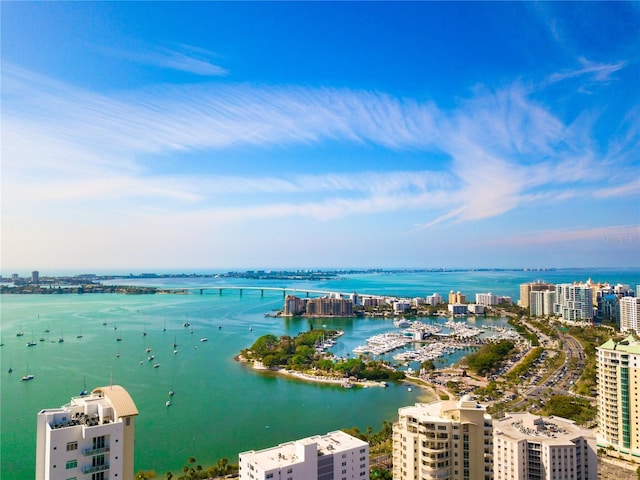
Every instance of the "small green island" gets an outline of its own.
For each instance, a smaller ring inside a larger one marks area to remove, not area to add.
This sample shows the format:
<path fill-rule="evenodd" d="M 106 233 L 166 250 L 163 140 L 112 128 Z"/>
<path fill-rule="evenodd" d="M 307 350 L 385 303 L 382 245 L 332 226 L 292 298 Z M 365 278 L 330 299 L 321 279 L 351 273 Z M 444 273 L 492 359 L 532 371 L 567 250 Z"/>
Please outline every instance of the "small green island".
<path fill-rule="evenodd" d="M 386 381 L 395 381 L 403 379 L 405 375 L 388 362 L 367 357 L 340 358 L 327 351 L 334 339 L 342 335 L 341 331 L 324 329 L 316 330 L 311 329 L 294 337 L 283 335 L 279 337 L 268 333 L 258 338 L 250 348 L 242 350 L 236 359 L 252 364 L 254 368 L 272 371 L 310 381 L 338 384 L 346 388 L 357 386 L 386 386 Z"/>

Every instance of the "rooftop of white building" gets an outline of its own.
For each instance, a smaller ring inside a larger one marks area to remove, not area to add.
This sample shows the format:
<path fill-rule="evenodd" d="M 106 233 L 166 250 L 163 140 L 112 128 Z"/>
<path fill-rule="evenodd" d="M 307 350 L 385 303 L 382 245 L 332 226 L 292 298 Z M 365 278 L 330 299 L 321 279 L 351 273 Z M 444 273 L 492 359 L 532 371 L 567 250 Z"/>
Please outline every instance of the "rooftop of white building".
<path fill-rule="evenodd" d="M 494 419 L 493 423 L 494 433 L 495 436 L 503 435 L 514 440 L 524 440 L 533 441 L 550 444 L 565 445 L 578 437 L 595 438 L 595 433 L 590 430 L 577 426 L 574 421 L 559 417 L 543 417 L 526 412 L 523 413 L 509 413 L 501 419 Z"/>
<path fill-rule="evenodd" d="M 401 408 L 399 410 L 399 415 L 411 416 L 415 418 L 420 422 L 436 419 L 449 419 L 448 412 L 461 409 L 468 410 L 476 410 L 486 412 L 486 407 L 480 404 L 469 396 L 465 395 L 459 400 L 448 400 L 429 403 L 416 403 L 415 405 Z"/>
<path fill-rule="evenodd" d="M 79 426 L 90 427 L 115 422 L 120 418 L 138 415 L 138 410 L 128 392 L 118 384 L 94 389 L 90 394 L 73 397 L 69 403 L 61 407 L 40 410 L 39 415 L 45 416 L 51 428 L 55 429 Z"/>
<path fill-rule="evenodd" d="M 321 436 L 319 435 L 284 443 L 277 446 L 257 451 L 249 451 L 239 454 L 251 463 L 259 465 L 263 470 L 267 471 L 280 468 L 294 464 L 304 462 L 305 458 L 298 458 L 298 445 L 309 445 L 316 444 L 318 455 L 332 455 L 338 452 L 359 448 L 368 447 L 368 443 L 362 440 L 356 438 L 342 431 L 334 431 Z"/>

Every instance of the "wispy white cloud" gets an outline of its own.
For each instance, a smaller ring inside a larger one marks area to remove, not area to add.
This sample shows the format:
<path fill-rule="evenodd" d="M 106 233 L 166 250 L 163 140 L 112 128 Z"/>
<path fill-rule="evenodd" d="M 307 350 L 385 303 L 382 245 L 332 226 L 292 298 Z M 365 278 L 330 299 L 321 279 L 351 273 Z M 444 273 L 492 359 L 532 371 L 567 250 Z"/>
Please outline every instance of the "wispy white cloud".
<path fill-rule="evenodd" d="M 155 47 L 139 48 L 135 50 L 127 50 L 101 47 L 99 50 L 104 54 L 124 59 L 133 62 L 171 70 L 175 70 L 201 76 L 207 76 L 212 77 L 225 76 L 229 74 L 229 71 L 213 62 L 217 55 L 213 52 L 204 49 L 183 44 L 179 44 L 170 48 L 164 47 Z"/>
<path fill-rule="evenodd" d="M 379 93 L 330 88 L 272 87 L 236 84 L 165 85 L 107 96 L 66 85 L 12 66 L 5 66 L 3 73 L 3 151 L 4 194 L 9 198 L 21 191 L 32 191 L 31 201 L 51 203 L 90 199 L 90 203 L 134 200 L 146 209 L 167 208 L 175 212 L 185 205 L 203 215 L 229 222 L 256 218 L 304 216 L 322 219 L 408 210 L 424 216 L 423 228 L 443 223 L 478 220 L 500 215 L 534 199 L 551 201 L 582 195 L 618 196 L 634 194 L 633 183 L 607 185 L 608 174 L 601 169 L 603 157 L 586 139 L 594 122 L 565 123 L 550 107 L 532 100 L 527 89 L 518 83 L 495 91 L 477 89 L 474 97 L 461 102 L 458 109 L 445 112 L 432 103 L 423 103 Z M 450 161 L 417 171 L 370 172 L 364 169 L 347 174 L 321 172 L 317 174 L 262 177 L 252 175 L 234 176 L 161 174 L 139 161 L 144 155 L 231 149 L 240 145 L 268 146 L 315 145 L 334 140 L 403 151 L 444 154 Z M 636 150 L 628 146 L 634 135 L 617 138 L 615 164 L 618 171 L 633 169 L 624 162 Z M 584 72 L 604 78 L 616 69 L 587 65 Z M 629 131 L 637 131 L 637 120 L 630 120 Z M 9 208 L 21 208 L 16 201 L 9 201 Z"/>
<path fill-rule="evenodd" d="M 612 74 L 622 69 L 626 66 L 626 62 L 622 61 L 614 63 L 600 63 L 591 61 L 581 56 L 578 61 L 583 67 L 577 69 L 554 73 L 548 77 L 548 82 L 553 83 L 577 77 L 587 77 L 590 81 L 597 82 L 610 82 Z"/>

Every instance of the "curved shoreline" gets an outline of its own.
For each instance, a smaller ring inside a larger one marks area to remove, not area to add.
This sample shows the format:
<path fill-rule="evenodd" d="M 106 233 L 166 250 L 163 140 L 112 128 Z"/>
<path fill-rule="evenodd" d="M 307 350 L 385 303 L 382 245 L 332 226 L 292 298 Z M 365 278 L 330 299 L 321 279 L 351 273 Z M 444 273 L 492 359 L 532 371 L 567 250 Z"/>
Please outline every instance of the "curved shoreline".
<path fill-rule="evenodd" d="M 268 372 L 304 381 L 336 385 L 345 388 L 360 387 L 358 388 L 380 387 L 384 388 L 388 386 L 386 381 L 379 381 L 367 380 L 329 376 L 314 375 L 309 373 L 281 368 L 277 369 L 271 369 L 263 366 L 260 362 L 250 361 L 239 354 L 234 357 L 236 361 L 250 365 L 253 370 Z M 440 399 L 441 392 L 449 394 L 445 389 L 440 390 L 433 385 L 428 385 L 424 379 L 408 376 L 403 380 L 419 388 L 427 398 L 420 401 L 435 401 Z"/>
<path fill-rule="evenodd" d="M 252 369 L 260 371 L 270 372 L 284 376 L 312 382 L 338 385 L 344 388 L 349 388 L 356 386 L 364 388 L 373 387 L 387 387 L 386 381 L 378 381 L 339 377 L 333 376 L 316 375 L 309 373 L 293 370 L 288 370 L 284 368 L 273 369 L 265 367 L 259 361 L 250 361 L 239 354 L 233 358 L 237 361 L 250 365 Z"/>

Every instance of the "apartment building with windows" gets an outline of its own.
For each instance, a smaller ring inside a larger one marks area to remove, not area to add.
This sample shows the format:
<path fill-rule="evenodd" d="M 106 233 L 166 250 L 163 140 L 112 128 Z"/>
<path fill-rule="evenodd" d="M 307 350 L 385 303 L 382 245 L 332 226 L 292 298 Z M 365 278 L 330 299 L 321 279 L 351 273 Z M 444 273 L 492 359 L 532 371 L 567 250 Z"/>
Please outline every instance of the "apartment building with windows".
<path fill-rule="evenodd" d="M 636 333 L 640 333 L 639 329 L 640 317 L 639 315 L 640 311 L 640 298 L 626 296 L 619 299 L 619 307 L 620 329 L 621 332 L 627 332 L 632 331 Z"/>
<path fill-rule="evenodd" d="M 310 316 L 353 316 L 353 302 L 349 299 L 325 297 L 321 297 L 317 298 L 311 298 L 306 301 L 306 310 L 305 315 Z"/>
<path fill-rule="evenodd" d="M 261 450 L 244 452 L 239 455 L 239 480 L 367 480 L 369 476 L 369 447 L 368 443 L 340 431 L 334 431 L 322 436 L 314 436 L 278 445 L 278 446 Z"/>
<path fill-rule="evenodd" d="M 493 476 L 493 452 L 492 419 L 486 412 L 486 408 L 465 395 L 458 401 L 452 400 L 424 404 L 420 403 L 399 409 L 399 421 L 393 425 L 393 480 L 491 480 Z"/>
<path fill-rule="evenodd" d="M 593 290 L 589 284 L 574 284 L 566 283 L 564 284 L 557 284 L 555 289 L 556 293 L 556 302 L 554 305 L 554 313 L 569 321 L 592 321 L 594 315 Z"/>
<path fill-rule="evenodd" d="M 640 395 L 638 390 L 640 381 L 640 340 L 631 335 L 616 343 L 612 338 L 596 349 L 598 392 L 597 400 L 598 418 L 597 446 L 602 448 L 615 450 L 621 456 L 638 461 L 640 457 Z"/>
<path fill-rule="evenodd" d="M 449 293 L 448 299 L 448 303 L 451 304 L 464 304 L 467 302 L 466 297 L 467 296 L 463 294 L 459 291 L 455 292 L 452 289 Z"/>
<path fill-rule="evenodd" d="M 537 316 L 541 317 L 554 315 L 554 305 L 556 302 L 556 294 L 555 290 L 540 290 L 536 291 L 531 291 L 529 303 L 530 313 L 531 316 Z"/>
<path fill-rule="evenodd" d="M 520 293 L 519 306 L 523 308 L 529 308 L 530 304 L 530 293 L 533 291 L 555 291 L 555 285 L 548 283 L 538 280 L 540 281 L 522 284 L 520 286 Z"/>
<path fill-rule="evenodd" d="M 425 303 L 426 303 L 432 306 L 435 306 L 443 303 L 443 299 L 441 295 L 437 293 L 434 293 L 434 294 L 426 296 L 425 299 Z"/>
<path fill-rule="evenodd" d="M 35 480 L 73 479 L 78 480 L 134 480 L 134 424 L 138 411 L 131 397 L 123 387 L 117 385 L 95 388 L 90 394 L 71 398 L 71 402 L 59 408 L 43 409 L 37 415 L 36 466 Z"/>
<path fill-rule="evenodd" d="M 494 449 L 493 454 L 494 466 L 494 480 L 597 480 L 597 461 L 595 432 L 579 427 L 573 421 L 558 417 L 542 417 L 527 413 L 508 413 L 504 418 L 493 420 Z"/>

